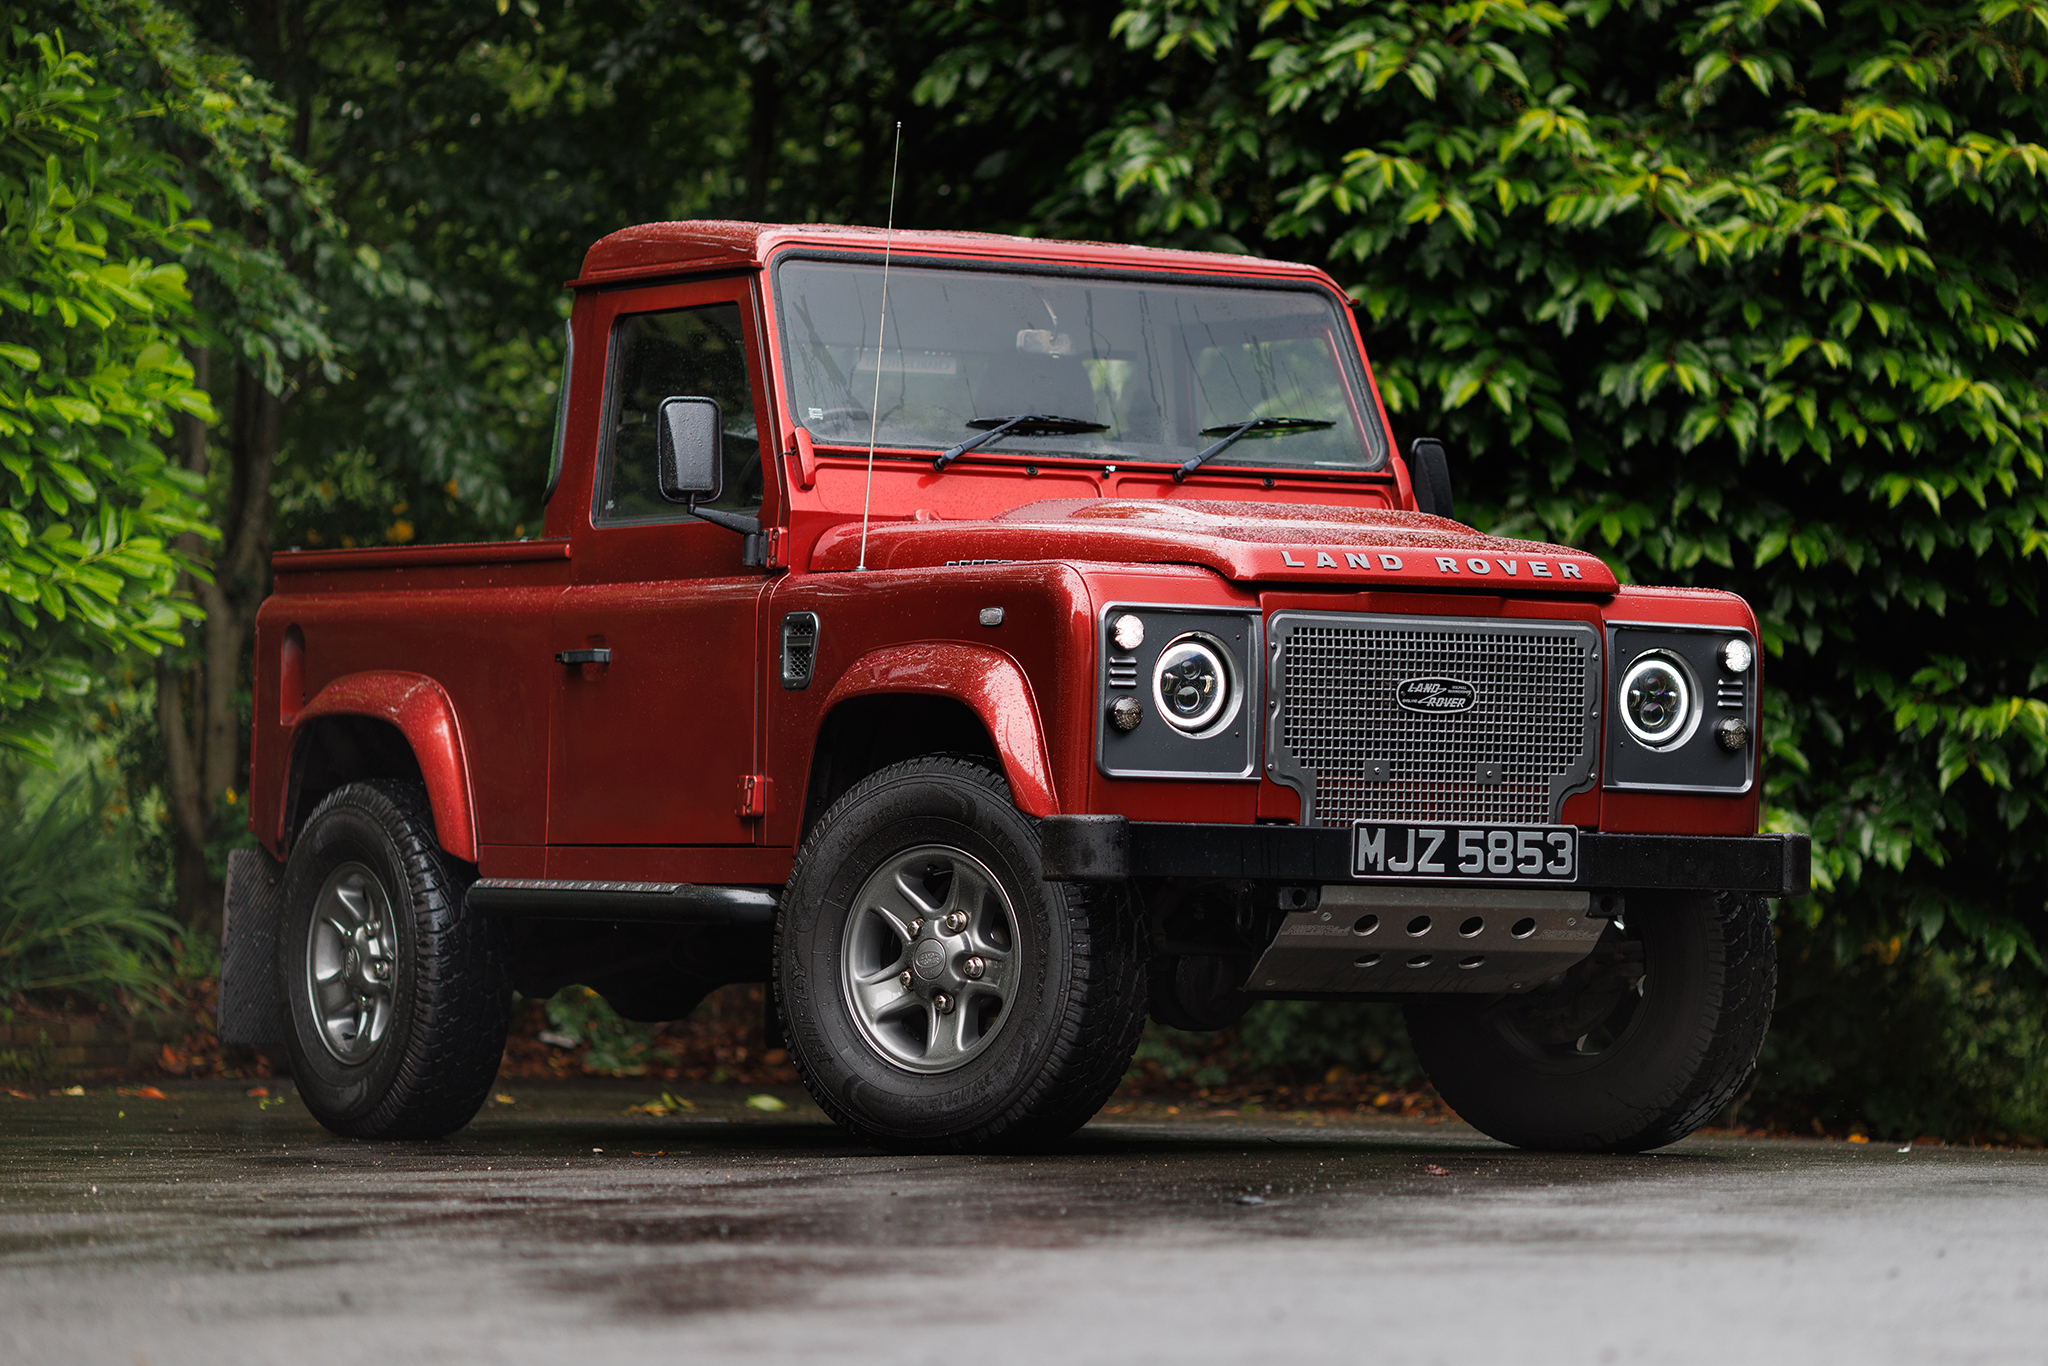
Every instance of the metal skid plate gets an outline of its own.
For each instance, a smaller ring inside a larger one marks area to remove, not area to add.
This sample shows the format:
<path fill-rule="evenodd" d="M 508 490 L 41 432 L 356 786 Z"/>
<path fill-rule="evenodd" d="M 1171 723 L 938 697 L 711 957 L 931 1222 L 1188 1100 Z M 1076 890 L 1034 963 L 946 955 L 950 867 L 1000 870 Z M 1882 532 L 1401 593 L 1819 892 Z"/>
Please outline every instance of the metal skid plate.
<path fill-rule="evenodd" d="M 1291 913 L 1247 980 L 1245 990 L 1253 994 L 1505 993 L 1530 989 L 1583 959 L 1601 936 L 1607 922 L 1589 917 L 1589 892 L 1414 888 L 1334 885 L 1323 887 L 1317 909 Z"/>

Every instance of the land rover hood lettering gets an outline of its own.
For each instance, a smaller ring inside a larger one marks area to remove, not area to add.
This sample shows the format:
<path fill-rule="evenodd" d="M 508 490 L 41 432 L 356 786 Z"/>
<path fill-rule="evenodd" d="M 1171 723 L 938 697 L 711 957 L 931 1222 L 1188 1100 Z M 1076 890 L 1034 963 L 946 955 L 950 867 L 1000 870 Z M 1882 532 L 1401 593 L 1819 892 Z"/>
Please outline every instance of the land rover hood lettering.
<path fill-rule="evenodd" d="M 1472 684 L 1457 679 L 1438 677 L 1424 677 L 1401 680 L 1396 684 L 1396 700 L 1399 706 L 1410 711 L 1428 714 L 1455 714 L 1469 711 L 1476 705 L 1476 691 Z"/>

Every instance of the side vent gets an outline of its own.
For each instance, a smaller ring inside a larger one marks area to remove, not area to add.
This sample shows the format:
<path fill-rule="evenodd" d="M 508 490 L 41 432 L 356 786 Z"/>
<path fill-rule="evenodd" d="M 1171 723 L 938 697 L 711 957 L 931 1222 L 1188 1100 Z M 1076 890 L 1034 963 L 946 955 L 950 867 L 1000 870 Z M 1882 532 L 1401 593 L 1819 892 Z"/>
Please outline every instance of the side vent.
<path fill-rule="evenodd" d="M 1107 659 L 1107 672 L 1108 684 L 1111 689 L 1134 690 L 1138 684 L 1138 664 L 1135 656 L 1110 654 Z"/>
<path fill-rule="evenodd" d="M 783 618 L 781 629 L 781 684 L 787 690 L 801 690 L 807 687 L 812 679 L 819 628 L 819 618 L 813 612 L 791 612 Z"/>
<path fill-rule="evenodd" d="M 1746 689 L 1745 680 L 1739 677 L 1731 679 L 1724 678 L 1718 681 L 1716 687 L 1718 708 L 1722 709 L 1743 710 L 1746 705 Z"/>

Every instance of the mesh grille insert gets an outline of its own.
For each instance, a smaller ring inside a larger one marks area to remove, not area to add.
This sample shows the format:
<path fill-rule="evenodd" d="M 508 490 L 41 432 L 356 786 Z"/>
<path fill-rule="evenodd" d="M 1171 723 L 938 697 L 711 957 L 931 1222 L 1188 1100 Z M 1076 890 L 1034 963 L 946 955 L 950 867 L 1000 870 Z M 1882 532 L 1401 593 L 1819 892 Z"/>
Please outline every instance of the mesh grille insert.
<path fill-rule="evenodd" d="M 1555 820 L 1564 795 L 1584 785 L 1592 766 L 1596 639 L 1591 629 L 1573 624 L 1538 628 L 1434 619 L 1281 615 L 1271 625 L 1279 651 L 1273 685 L 1279 708 L 1273 734 L 1276 770 L 1302 789 L 1308 824 L 1343 828 L 1359 820 L 1433 820 L 1537 825 Z M 1427 715 L 1399 706 L 1395 693 L 1403 679 L 1461 679 L 1476 691 L 1469 711 Z"/>

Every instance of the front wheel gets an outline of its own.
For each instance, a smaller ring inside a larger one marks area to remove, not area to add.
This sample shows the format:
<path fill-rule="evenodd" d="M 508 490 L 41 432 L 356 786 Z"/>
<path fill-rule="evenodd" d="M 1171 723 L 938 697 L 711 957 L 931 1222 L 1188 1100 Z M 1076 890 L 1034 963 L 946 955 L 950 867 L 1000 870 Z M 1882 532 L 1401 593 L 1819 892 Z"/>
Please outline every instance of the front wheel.
<path fill-rule="evenodd" d="M 371 1139 L 434 1139 L 464 1126 L 481 1107 L 500 1064 L 509 1026 L 511 993 L 496 925 L 464 912 L 469 870 L 439 850 L 424 793 L 414 785 L 380 780 L 347 784 L 324 799 L 301 831 L 287 863 L 275 970 L 288 1016 L 285 1036 L 298 1093 L 319 1122 L 341 1136 Z"/>
<path fill-rule="evenodd" d="M 1629 899 L 1625 929 L 1611 926 L 1589 957 L 1550 986 L 1487 1004 L 1440 998 L 1408 1005 L 1405 1012 L 1412 1042 L 1433 1085 L 1462 1119 L 1495 1138 L 1521 1147 L 1563 1151 L 1633 1152 L 1658 1147 L 1688 1135 L 1728 1104 L 1753 1066 L 1771 1014 L 1776 982 L 1775 952 L 1765 903 L 1751 896 L 1699 894 Z"/>
<path fill-rule="evenodd" d="M 882 769 L 837 801 L 806 839 L 784 893 L 775 951 L 776 991 L 792 1060 L 819 1105 L 843 1126 L 878 1146 L 910 1151 L 966 1151 L 1035 1146 L 1063 1137 L 1091 1117 L 1118 1083 L 1133 1053 L 1145 1013 L 1144 963 L 1134 921 L 1108 892 L 1043 882 L 1035 823 L 1015 809 L 1003 777 L 969 758 L 925 757 Z"/>

